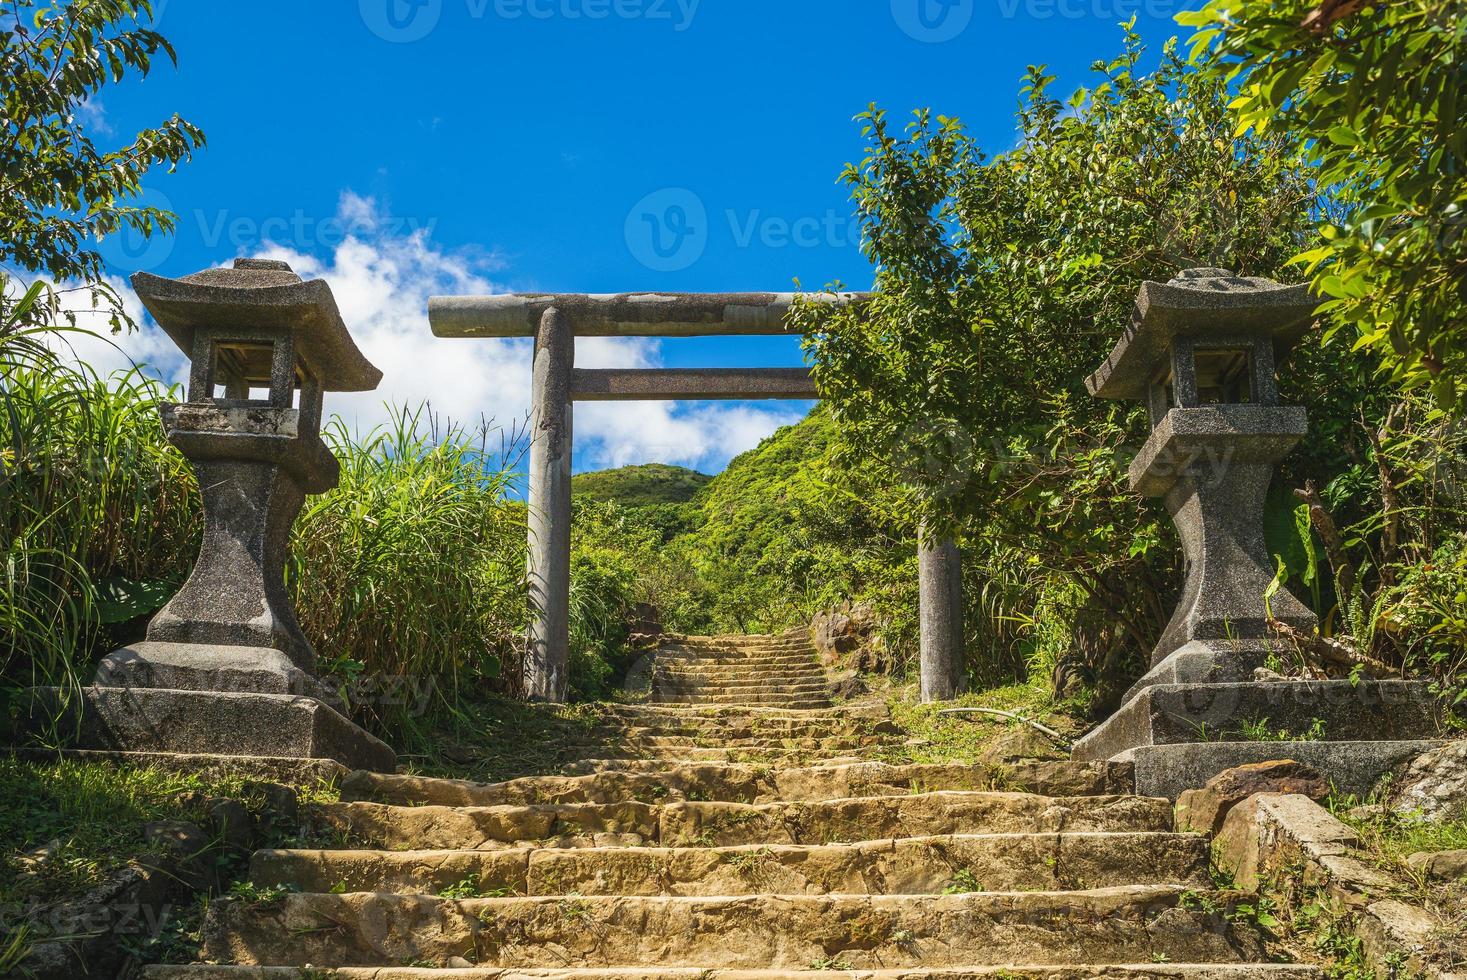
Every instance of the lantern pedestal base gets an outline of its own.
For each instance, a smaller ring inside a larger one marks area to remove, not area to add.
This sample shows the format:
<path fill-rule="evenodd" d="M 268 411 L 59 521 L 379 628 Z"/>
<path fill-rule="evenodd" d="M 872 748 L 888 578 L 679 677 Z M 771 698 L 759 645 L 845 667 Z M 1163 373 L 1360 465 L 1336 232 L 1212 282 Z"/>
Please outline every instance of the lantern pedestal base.
<path fill-rule="evenodd" d="M 110 751 L 333 760 L 351 768 L 388 772 L 396 770 L 396 755 L 390 747 L 316 699 L 286 695 L 157 689 L 91 687 L 78 691 L 53 688 L 35 688 L 18 716 L 12 719 L 11 743 L 21 747 L 50 747 Z"/>
<path fill-rule="evenodd" d="M 284 652 L 276 649 L 146 641 L 116 650 L 100 663 L 95 683 L 100 687 L 137 688 L 288 695 L 313 698 L 341 711 L 342 704 L 334 689 L 298 667 Z"/>
<path fill-rule="evenodd" d="M 1143 746 L 1127 752 L 1115 761 L 1132 763 L 1135 775 L 1135 794 L 1176 800 L 1185 790 L 1200 788 L 1216 775 L 1244 765 L 1286 759 L 1302 763 L 1319 773 L 1338 793 L 1367 799 L 1381 779 L 1420 755 L 1441 746 L 1441 741 L 1404 740 L 1392 741 L 1306 742 L 1283 745 L 1263 742 L 1222 742 Z"/>
<path fill-rule="evenodd" d="M 1127 704 L 1147 688 L 1160 684 L 1201 684 L 1252 681 L 1255 669 L 1265 666 L 1273 647 L 1265 641 L 1192 641 L 1166 655 L 1127 691 L 1122 703 Z"/>
<path fill-rule="evenodd" d="M 1440 697 L 1427 681 L 1314 681 L 1230 679 L 1247 670 L 1257 650 L 1206 650 L 1206 644 L 1192 643 L 1173 654 L 1155 668 L 1115 714 L 1076 744 L 1072 757 L 1077 761 L 1135 762 L 1139 794 L 1174 797 L 1184 789 L 1200 787 L 1215 774 L 1246 763 L 1287 758 L 1310 764 L 1342 791 L 1363 794 L 1396 763 L 1443 737 L 1446 713 Z"/>

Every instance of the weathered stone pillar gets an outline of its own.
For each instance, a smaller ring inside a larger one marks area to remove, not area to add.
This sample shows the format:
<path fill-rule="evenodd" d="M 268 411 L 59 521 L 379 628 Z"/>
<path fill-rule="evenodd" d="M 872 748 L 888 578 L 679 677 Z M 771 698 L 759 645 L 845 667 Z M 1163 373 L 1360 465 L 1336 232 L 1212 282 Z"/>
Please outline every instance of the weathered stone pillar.
<path fill-rule="evenodd" d="M 542 314 L 536 335 L 532 384 L 531 451 L 529 481 L 529 529 L 528 588 L 533 611 L 529 633 L 525 683 L 527 695 L 531 700 L 564 703 L 568 693 L 572 443 L 573 417 L 571 379 L 574 363 L 574 330 L 567 316 L 552 306 Z"/>
<path fill-rule="evenodd" d="M 963 642 L 961 555 L 957 544 L 950 538 L 935 540 L 924 530 L 919 533 L 920 667 L 921 699 L 926 702 L 951 700 L 963 691 L 965 684 L 965 668 Z"/>

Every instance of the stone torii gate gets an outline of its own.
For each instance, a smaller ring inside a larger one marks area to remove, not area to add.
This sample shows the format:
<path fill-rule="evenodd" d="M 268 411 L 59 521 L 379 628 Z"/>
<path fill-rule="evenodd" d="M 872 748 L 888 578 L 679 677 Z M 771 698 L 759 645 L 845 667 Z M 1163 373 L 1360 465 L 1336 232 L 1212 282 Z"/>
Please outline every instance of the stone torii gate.
<path fill-rule="evenodd" d="M 528 514 L 529 530 L 528 584 L 533 608 L 526 667 L 526 693 L 534 700 L 562 703 L 568 694 L 571 507 L 573 404 L 577 401 L 814 399 L 819 397 L 808 369 L 577 369 L 574 364 L 575 337 L 653 337 L 788 335 L 787 317 L 796 299 L 791 293 L 688 294 L 684 293 L 634 293 L 626 294 L 512 294 L 477 297 L 435 297 L 430 300 L 430 323 L 435 336 L 446 338 L 534 338 Z M 952 541 L 919 543 L 922 696 L 926 700 L 947 700 L 960 691 L 962 663 L 961 584 L 958 549 Z M 812 296 L 817 301 L 844 304 L 865 302 L 866 293 Z"/>

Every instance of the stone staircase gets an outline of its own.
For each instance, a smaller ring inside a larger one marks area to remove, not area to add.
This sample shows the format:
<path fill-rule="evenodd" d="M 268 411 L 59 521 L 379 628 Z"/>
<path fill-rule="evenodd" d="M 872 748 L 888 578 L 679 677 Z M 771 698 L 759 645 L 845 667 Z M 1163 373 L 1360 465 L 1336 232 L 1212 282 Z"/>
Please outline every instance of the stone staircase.
<path fill-rule="evenodd" d="M 816 651 L 805 629 L 776 636 L 677 637 L 664 641 L 656 656 L 650 701 L 655 704 L 754 705 L 801 709 L 830 708 L 826 675 L 818 661 Z"/>
<path fill-rule="evenodd" d="M 843 761 L 903 735 L 878 706 L 829 708 L 822 693 L 780 691 L 781 680 L 812 675 L 813 656 L 792 637 L 680 641 L 659 669 L 656 704 L 607 707 L 606 724 L 636 734 L 642 755 L 581 762 L 577 774 L 532 777 L 494 784 L 359 772 L 344 781 L 341 802 L 313 808 L 308 847 L 257 852 L 249 868 L 254 895 L 212 902 L 203 933 L 205 965 L 149 968 L 151 980 L 260 980 L 290 977 L 353 980 L 477 980 L 517 978 L 759 980 L 853 970 L 874 980 L 933 978 L 1311 978 L 1314 968 L 1267 964 L 1259 935 L 1233 911 L 1236 896 L 1215 889 L 1208 872 L 1209 840 L 1175 832 L 1170 802 L 1130 795 L 1131 766 L 1107 762 L 1022 762 L 1004 766 Z M 698 703 L 699 691 L 725 699 L 734 680 L 748 684 L 753 704 Z M 785 765 L 728 761 L 743 750 L 790 756 Z"/>

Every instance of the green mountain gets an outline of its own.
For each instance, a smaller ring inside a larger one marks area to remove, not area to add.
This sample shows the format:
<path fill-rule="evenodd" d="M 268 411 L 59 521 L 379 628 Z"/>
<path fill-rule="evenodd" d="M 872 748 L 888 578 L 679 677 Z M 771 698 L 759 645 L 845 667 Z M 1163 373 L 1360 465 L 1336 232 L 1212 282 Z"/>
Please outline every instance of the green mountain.
<path fill-rule="evenodd" d="M 653 463 L 579 474 L 572 478 L 573 493 L 577 498 L 599 502 L 613 502 L 626 507 L 642 507 L 654 505 L 688 503 L 714 478 L 684 467 Z"/>

